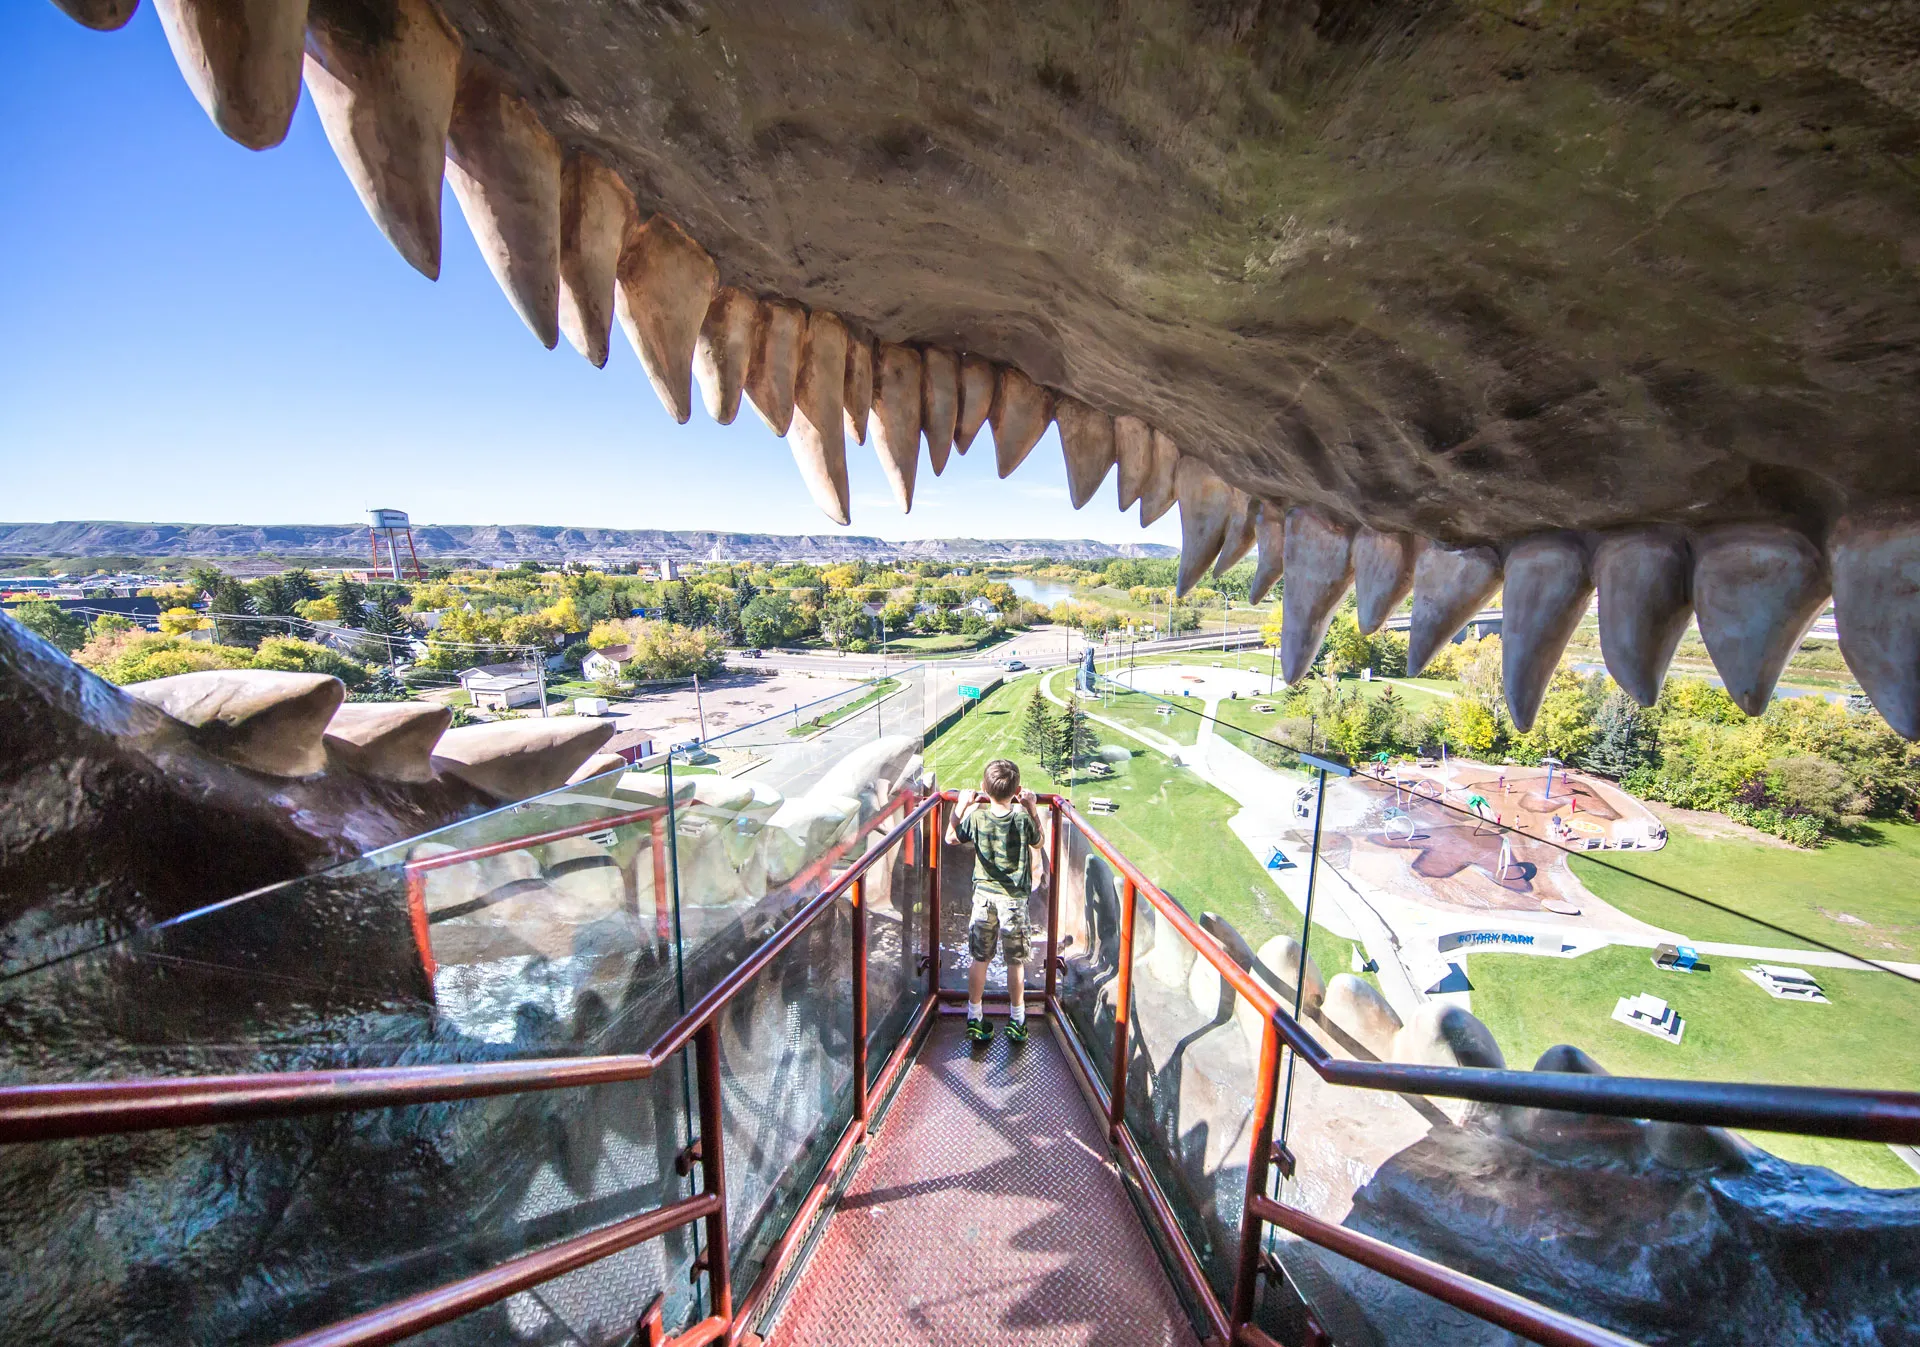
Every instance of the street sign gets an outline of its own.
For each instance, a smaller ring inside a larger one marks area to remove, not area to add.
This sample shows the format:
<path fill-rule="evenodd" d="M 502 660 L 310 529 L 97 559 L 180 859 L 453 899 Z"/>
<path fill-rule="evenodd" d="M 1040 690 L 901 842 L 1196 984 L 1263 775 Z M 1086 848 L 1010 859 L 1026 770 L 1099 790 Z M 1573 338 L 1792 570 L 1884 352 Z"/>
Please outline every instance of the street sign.
<path fill-rule="evenodd" d="M 981 697 L 981 691 L 978 687 L 969 685 L 961 685 L 957 690 L 960 697 L 964 699 L 977 700 Z"/>

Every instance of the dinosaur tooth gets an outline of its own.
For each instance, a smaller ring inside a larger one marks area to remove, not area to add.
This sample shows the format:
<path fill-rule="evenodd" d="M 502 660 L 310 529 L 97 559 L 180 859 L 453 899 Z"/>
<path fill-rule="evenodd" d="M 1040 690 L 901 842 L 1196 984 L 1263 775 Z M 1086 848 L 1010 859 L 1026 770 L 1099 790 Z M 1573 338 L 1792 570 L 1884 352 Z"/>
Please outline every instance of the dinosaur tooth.
<path fill-rule="evenodd" d="M 880 466 L 904 513 L 911 511 L 922 422 L 922 362 L 920 352 L 911 347 L 881 341 L 876 348 L 872 405 L 869 430 Z"/>
<path fill-rule="evenodd" d="M 1836 622 L 1842 656 L 1881 715 L 1896 732 L 1910 741 L 1920 737 L 1920 513 L 1908 504 L 1843 516 L 1829 543 Z"/>
<path fill-rule="evenodd" d="M 1175 595 L 1183 595 L 1190 591 L 1219 554 L 1233 508 L 1232 489 L 1198 458 L 1187 456 L 1178 461 L 1176 476 L 1182 541 Z"/>
<path fill-rule="evenodd" d="M 247 148 L 262 150 L 279 144 L 286 136 L 299 98 L 308 7 L 306 0 L 155 0 L 155 9 L 179 69 L 199 103 L 222 132 Z"/>
<path fill-rule="evenodd" d="M 1449 642 L 1500 587 L 1501 559 L 1492 548 L 1479 546 L 1457 549 L 1431 544 L 1422 549 L 1416 562 L 1409 633 L 1408 674 L 1417 675 L 1445 643 Z"/>
<path fill-rule="evenodd" d="M 759 304 L 745 388 L 747 399 L 775 435 L 785 436 L 793 415 L 794 392 L 806 327 L 806 312 L 799 304 L 783 300 L 765 300 Z"/>
<path fill-rule="evenodd" d="M 447 139 L 459 76 L 461 42 L 428 0 L 395 0 L 391 28 L 380 38 L 369 38 L 357 24 L 339 22 L 329 7 L 315 10 L 309 19 L 304 79 L 326 136 L 368 214 L 407 262 L 430 279 L 438 278 L 441 256 L 441 202 Z"/>
<path fill-rule="evenodd" d="M 623 329 L 662 403 L 678 423 L 685 425 L 691 416 L 693 356 L 717 287 L 717 267 L 707 252 L 672 221 L 657 213 L 644 225 L 630 232 L 619 262 L 616 308 Z"/>
<path fill-rule="evenodd" d="M 456 778 L 506 803 L 561 788 L 577 767 L 589 760 L 614 733 L 613 722 L 572 717 L 501 721 L 449 729 L 433 749 L 432 764 L 438 774 Z"/>
<path fill-rule="evenodd" d="M 943 472 L 953 447 L 957 424 L 959 395 L 959 359 L 950 351 L 936 347 L 928 347 L 921 350 L 921 406 L 922 426 L 930 463 L 936 476 Z"/>
<path fill-rule="evenodd" d="M 870 339 L 858 338 L 850 341 L 844 393 L 845 417 L 848 430 L 859 444 L 866 444 L 874 389 L 873 347 Z"/>
<path fill-rule="evenodd" d="M 1139 418 L 1129 415 L 1114 417 L 1113 425 L 1117 471 L 1116 478 L 1118 509 L 1124 512 L 1139 501 L 1153 467 L 1152 428 Z"/>
<path fill-rule="evenodd" d="M 54 0 L 55 4 L 77 22 L 96 31 L 112 31 L 123 27 L 131 18 L 137 7 L 138 0 Z"/>
<path fill-rule="evenodd" d="M 1036 384 L 1018 369 L 1009 366 L 999 369 L 989 417 L 994 433 L 998 476 L 1003 479 L 1012 474 L 1028 456 L 1044 433 L 1051 419 L 1051 398 L 1048 390 Z"/>
<path fill-rule="evenodd" d="M 254 670 L 215 670 L 181 674 L 128 685 L 123 691 L 190 727 L 194 741 L 209 753 L 251 770 L 278 777 L 300 777 L 318 774 L 327 765 L 322 733 L 343 702 L 345 686 L 337 679 L 321 674 Z"/>
<path fill-rule="evenodd" d="M 1230 486 L 1231 508 L 1223 542 L 1212 572 L 1217 577 L 1224 577 L 1228 571 L 1250 552 L 1255 545 L 1261 508 L 1259 502 L 1244 492 Z"/>
<path fill-rule="evenodd" d="M 1505 697 L 1514 726 L 1523 733 L 1531 728 L 1547 686 L 1567 642 L 1584 615 L 1594 587 L 1588 567 L 1586 548 L 1577 534 L 1556 532 L 1523 539 L 1511 548 L 1505 560 L 1503 586 L 1502 668 Z"/>
<path fill-rule="evenodd" d="M 1296 683 L 1307 674 L 1318 655 L 1335 612 L 1353 580 L 1352 546 L 1355 529 L 1311 507 L 1295 507 L 1287 512 L 1284 525 L 1285 583 L 1282 595 L 1281 674 L 1289 684 Z"/>
<path fill-rule="evenodd" d="M 1411 591 L 1421 539 L 1412 534 L 1378 531 L 1363 526 L 1355 537 L 1353 553 L 1357 623 L 1361 632 L 1370 635 L 1379 628 Z"/>
<path fill-rule="evenodd" d="M 1693 538 L 1693 600 L 1700 634 L 1732 700 L 1751 717 L 1763 713 L 1783 668 L 1830 596 L 1829 576 L 1824 556 L 1803 533 L 1775 524 L 1733 524 L 1702 530 Z"/>
<path fill-rule="evenodd" d="M 1055 418 L 1064 455 L 1070 502 L 1077 511 L 1091 499 L 1115 463 L 1115 438 L 1113 418 L 1072 397 L 1062 396 L 1056 402 Z"/>
<path fill-rule="evenodd" d="M 1667 669 L 1692 617 L 1692 563 L 1686 535 L 1679 528 L 1646 528 L 1603 536 L 1595 550 L 1591 570 L 1598 589 L 1598 629 L 1603 658 L 1613 679 L 1642 706 L 1652 707 L 1657 701 Z"/>
<path fill-rule="evenodd" d="M 558 342 L 561 149 L 529 105 L 508 91 L 497 74 L 470 61 L 461 69 L 447 140 L 447 176 L 486 263 L 513 306 L 543 345 L 552 349 Z"/>
<path fill-rule="evenodd" d="M 1181 457 L 1177 446 L 1171 438 L 1156 429 L 1152 432 L 1150 469 L 1141 489 L 1139 501 L 1139 516 L 1142 527 L 1150 525 L 1171 509 L 1177 498 L 1175 480 L 1177 465 Z"/>
<path fill-rule="evenodd" d="M 843 321 L 831 312 L 816 311 L 809 317 L 794 397 L 795 413 L 787 439 L 814 502 L 839 525 L 850 524 L 850 499 L 845 449 L 844 396 L 849 334 Z"/>
<path fill-rule="evenodd" d="M 559 323 L 570 344 L 594 366 L 604 368 L 609 355 L 618 262 L 626 238 L 636 219 L 636 206 L 623 180 L 594 155 L 575 151 L 562 166 Z"/>
<path fill-rule="evenodd" d="M 351 768 L 376 777 L 405 782 L 420 782 L 433 779 L 432 753 L 435 745 L 450 726 L 451 712 L 447 707 L 421 702 L 394 702 L 390 703 L 346 703 L 338 707 L 324 729 L 323 738 L 329 757 Z"/>
<path fill-rule="evenodd" d="M 966 453 L 990 414 L 996 383 L 994 366 L 987 359 L 969 354 L 961 357 L 959 373 L 959 395 L 953 444 L 955 451 L 962 455 Z"/>
<path fill-rule="evenodd" d="M 1260 503 L 1255 530 L 1257 553 L 1256 569 L 1249 585 L 1249 602 L 1256 604 L 1262 601 L 1282 575 L 1284 568 L 1285 517 L 1288 509 L 1280 502 L 1265 501 Z"/>
<path fill-rule="evenodd" d="M 693 373 L 710 416 L 717 424 L 730 425 L 736 418 L 749 365 L 759 306 L 754 298 L 734 286 L 719 286 L 704 318 L 695 347 Z"/>

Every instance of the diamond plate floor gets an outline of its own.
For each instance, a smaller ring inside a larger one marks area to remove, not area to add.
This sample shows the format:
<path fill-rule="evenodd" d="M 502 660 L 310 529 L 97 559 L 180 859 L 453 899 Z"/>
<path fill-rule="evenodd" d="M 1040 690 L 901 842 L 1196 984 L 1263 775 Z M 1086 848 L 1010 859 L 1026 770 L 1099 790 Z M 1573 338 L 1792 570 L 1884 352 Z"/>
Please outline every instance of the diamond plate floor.
<path fill-rule="evenodd" d="M 1103 1138 L 1045 1022 L 1035 1022 L 1031 1041 L 1016 1049 L 998 1034 L 986 1048 L 971 1048 L 958 1017 L 938 1020 L 769 1339 L 769 1347 L 856 1347 L 861 1344 L 1131 1344 L 1190 1347 L 1196 1341 L 1120 1180 L 1106 1165 Z"/>

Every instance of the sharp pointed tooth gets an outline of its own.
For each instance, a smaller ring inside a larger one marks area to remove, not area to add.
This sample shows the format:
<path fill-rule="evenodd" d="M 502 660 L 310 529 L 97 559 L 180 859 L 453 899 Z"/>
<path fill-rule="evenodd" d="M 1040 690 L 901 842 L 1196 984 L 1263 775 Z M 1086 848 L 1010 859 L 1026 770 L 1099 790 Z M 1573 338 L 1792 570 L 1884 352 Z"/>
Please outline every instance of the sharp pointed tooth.
<path fill-rule="evenodd" d="M 1907 505 L 1843 517 L 1830 542 L 1833 596 L 1841 651 L 1854 675 L 1889 725 L 1908 741 L 1920 738 L 1920 512 Z"/>
<path fill-rule="evenodd" d="M 208 752 L 249 769 L 273 776 L 297 777 L 318 774 L 327 763 L 321 735 L 341 704 L 346 689 L 337 679 L 320 674 L 251 670 L 221 670 L 181 674 L 128 685 L 125 692 L 193 728 L 193 739 Z"/>
<path fill-rule="evenodd" d="M 927 446 L 929 462 L 937 476 L 943 472 L 953 446 L 957 425 L 960 369 L 959 360 L 951 351 L 929 346 L 921 351 L 922 388 L 921 393 L 922 427 Z"/>
<path fill-rule="evenodd" d="M 549 350 L 558 343 L 558 321 L 561 149 L 528 105 L 507 91 L 497 75 L 470 61 L 461 70 L 447 141 L 447 177 L 492 274 L 530 329 Z"/>
<path fill-rule="evenodd" d="M 95 31 L 112 31 L 123 27 L 131 18 L 137 7 L 138 0 L 54 0 L 55 4 L 77 22 Z"/>
<path fill-rule="evenodd" d="M 1004 479 L 1019 467 L 1043 435 L 1051 417 L 1051 396 L 1016 368 L 1004 367 L 999 370 L 990 416 L 994 434 L 998 476 Z"/>
<path fill-rule="evenodd" d="M 695 350 L 717 288 L 717 267 L 707 253 L 671 220 L 656 214 L 643 226 L 630 232 L 619 262 L 616 306 L 621 325 L 662 403 L 679 424 L 687 424 L 692 408 L 692 369 Z"/>
<path fill-rule="evenodd" d="M 1641 705 L 1651 707 L 1657 701 L 1666 671 L 1692 616 L 1692 560 L 1684 532 L 1676 528 L 1649 528 L 1603 537 L 1595 552 L 1591 570 L 1599 592 L 1598 626 L 1603 656 L 1612 678 Z"/>
<path fill-rule="evenodd" d="M 446 707 L 420 702 L 348 703 L 340 706 L 325 727 L 324 738 L 329 758 L 366 774 L 397 781 L 420 782 L 433 779 L 432 755 L 435 745 L 448 728 L 452 714 Z"/>
<path fill-rule="evenodd" d="M 575 151 L 565 162 L 562 178 L 559 324 L 571 345 L 594 365 L 604 369 L 609 353 L 619 256 L 637 215 L 632 195 L 618 176 L 593 155 Z"/>
<path fill-rule="evenodd" d="M 285 139 L 298 100 L 308 5 L 305 0 L 155 0 L 155 7 L 177 64 L 198 101 L 214 122 L 228 137 L 255 150 L 270 148 Z"/>
<path fill-rule="evenodd" d="M 1763 714 L 1782 670 L 1829 596 L 1829 579 L 1824 557 L 1804 535 L 1782 525 L 1727 525 L 1702 531 L 1693 539 L 1693 600 L 1701 636 L 1732 700 L 1751 717 Z"/>
<path fill-rule="evenodd" d="M 1142 527 L 1152 524 L 1171 509 L 1177 498 L 1175 476 L 1180 453 L 1172 438 L 1155 429 L 1151 436 L 1151 462 L 1148 474 L 1141 488 L 1139 500 L 1139 514 Z"/>
<path fill-rule="evenodd" d="M 441 252 L 441 204 L 446 146 L 459 72 L 461 43 L 428 0 L 396 0 L 391 27 L 370 38 L 358 24 L 340 23 L 330 10 L 315 11 L 309 26 L 304 70 L 307 87 L 328 140 L 370 216 L 407 262 L 432 280 L 438 278 Z"/>
<path fill-rule="evenodd" d="M 1249 602 L 1256 604 L 1262 601 L 1283 573 L 1286 507 L 1278 501 L 1262 501 L 1257 515 L 1255 532 L 1258 557 L 1255 572 L 1249 585 Z"/>
<path fill-rule="evenodd" d="M 1138 418 L 1128 414 L 1114 418 L 1115 455 L 1118 468 L 1116 476 L 1118 507 L 1123 513 L 1139 500 L 1153 465 L 1152 428 Z"/>
<path fill-rule="evenodd" d="M 1413 534 L 1385 533 L 1362 527 L 1356 536 L 1353 551 L 1358 625 L 1361 633 L 1372 635 L 1407 596 L 1412 589 L 1415 566 L 1422 540 Z"/>
<path fill-rule="evenodd" d="M 882 470 L 904 513 L 911 510 L 917 466 L 920 430 L 923 421 L 921 404 L 922 374 L 920 353 L 911 347 L 881 341 L 876 348 L 872 412 L 868 429 Z"/>
<path fill-rule="evenodd" d="M 1560 532 L 1524 539 L 1513 547 L 1505 559 L 1502 640 L 1503 681 L 1508 709 L 1516 728 L 1523 732 L 1531 728 L 1545 690 L 1567 642 L 1584 615 L 1593 590 L 1585 545 L 1576 534 Z"/>
<path fill-rule="evenodd" d="M 1444 644 L 1449 642 L 1500 587 L 1501 571 L 1499 555 L 1489 547 L 1453 549 L 1431 544 L 1422 549 L 1416 562 L 1409 636 L 1408 675 L 1417 675 Z"/>
<path fill-rule="evenodd" d="M 748 401 L 775 435 L 784 436 L 792 422 L 794 392 L 806 327 L 806 312 L 800 305 L 784 300 L 768 300 L 759 305 L 745 390 Z"/>
<path fill-rule="evenodd" d="M 611 722 L 570 717 L 496 722 L 449 729 L 434 747 L 433 766 L 439 774 L 455 777 L 503 801 L 517 800 L 557 789 L 612 736 L 615 727 Z"/>
<path fill-rule="evenodd" d="M 845 386 L 845 418 L 848 430 L 859 444 L 866 444 L 874 389 L 873 347 L 870 339 L 861 338 L 850 341 Z"/>
<path fill-rule="evenodd" d="M 815 312 L 810 316 L 795 393 L 795 415 L 787 438 L 815 503 L 839 525 L 850 524 L 850 501 L 844 438 L 844 394 L 849 337 L 845 324 L 833 313 Z"/>
<path fill-rule="evenodd" d="M 1071 397 L 1062 396 L 1056 402 L 1055 417 L 1063 450 L 1071 505 L 1078 511 L 1090 501 L 1114 464 L 1116 455 L 1114 423 L 1111 417 Z"/>
<path fill-rule="evenodd" d="M 1179 501 L 1182 541 L 1176 595 L 1184 595 L 1193 587 L 1219 554 L 1233 507 L 1232 489 L 1199 459 L 1189 456 L 1180 458 L 1176 471 L 1176 487 Z"/>
<path fill-rule="evenodd" d="M 1224 577 L 1228 571 L 1250 552 L 1255 545 L 1261 508 L 1259 502 L 1237 488 L 1229 487 L 1232 503 L 1221 549 L 1215 563 L 1213 572 L 1216 577 Z"/>
<path fill-rule="evenodd" d="M 990 414 L 996 383 L 994 366 L 985 358 L 965 354 L 961 359 L 959 375 L 959 396 L 954 437 L 954 448 L 961 456 L 965 454 Z"/>
<path fill-rule="evenodd" d="M 1282 592 L 1281 671 L 1287 683 L 1295 683 L 1305 676 L 1318 655 L 1335 611 L 1353 581 L 1352 544 L 1355 530 L 1310 507 L 1295 507 L 1286 513 L 1284 542 L 1286 583 Z"/>
<path fill-rule="evenodd" d="M 696 340 L 693 369 L 706 409 L 717 424 L 730 425 L 737 415 L 750 362 L 759 302 L 736 287 L 720 287 L 715 293 Z"/>

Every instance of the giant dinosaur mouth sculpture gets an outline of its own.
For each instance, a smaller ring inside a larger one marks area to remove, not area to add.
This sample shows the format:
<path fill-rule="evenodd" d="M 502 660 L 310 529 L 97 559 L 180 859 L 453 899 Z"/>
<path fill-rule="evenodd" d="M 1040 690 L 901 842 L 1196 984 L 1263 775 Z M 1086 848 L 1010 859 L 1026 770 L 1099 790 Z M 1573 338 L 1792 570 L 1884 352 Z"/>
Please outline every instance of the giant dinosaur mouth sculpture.
<path fill-rule="evenodd" d="M 1076 508 L 1118 467 L 1118 503 L 1149 522 L 1180 504 L 1184 586 L 1259 547 L 1258 591 L 1286 572 L 1287 676 L 1299 678 L 1350 583 L 1369 629 L 1412 589 L 1414 668 L 1504 581 L 1507 700 L 1524 730 L 1574 622 L 1598 586 L 1604 657 L 1622 687 L 1649 702 L 1691 613 L 1736 702 L 1757 714 L 1810 621 L 1832 596 L 1846 660 L 1895 730 L 1920 737 L 1920 524 L 1902 501 L 1920 493 L 1912 427 L 1920 417 L 1920 191 L 1914 172 L 1920 6 L 1720 5 L 1678 13 L 1589 2 L 1133 4 L 1100 16 L 1071 4 L 624 5 L 595 0 L 154 0 L 184 74 L 217 126 L 255 149 L 284 137 L 303 79 L 333 146 L 374 219 L 414 267 L 438 273 L 442 168 L 496 276 L 535 336 L 605 363 L 616 315 L 671 414 L 733 420 L 743 396 L 789 444 L 815 503 L 847 523 L 846 436 L 873 443 L 903 508 L 910 506 L 922 439 L 936 474 L 990 422 L 1002 477 L 1058 422 Z M 56 0 L 95 28 L 124 24 L 138 0 Z"/>

